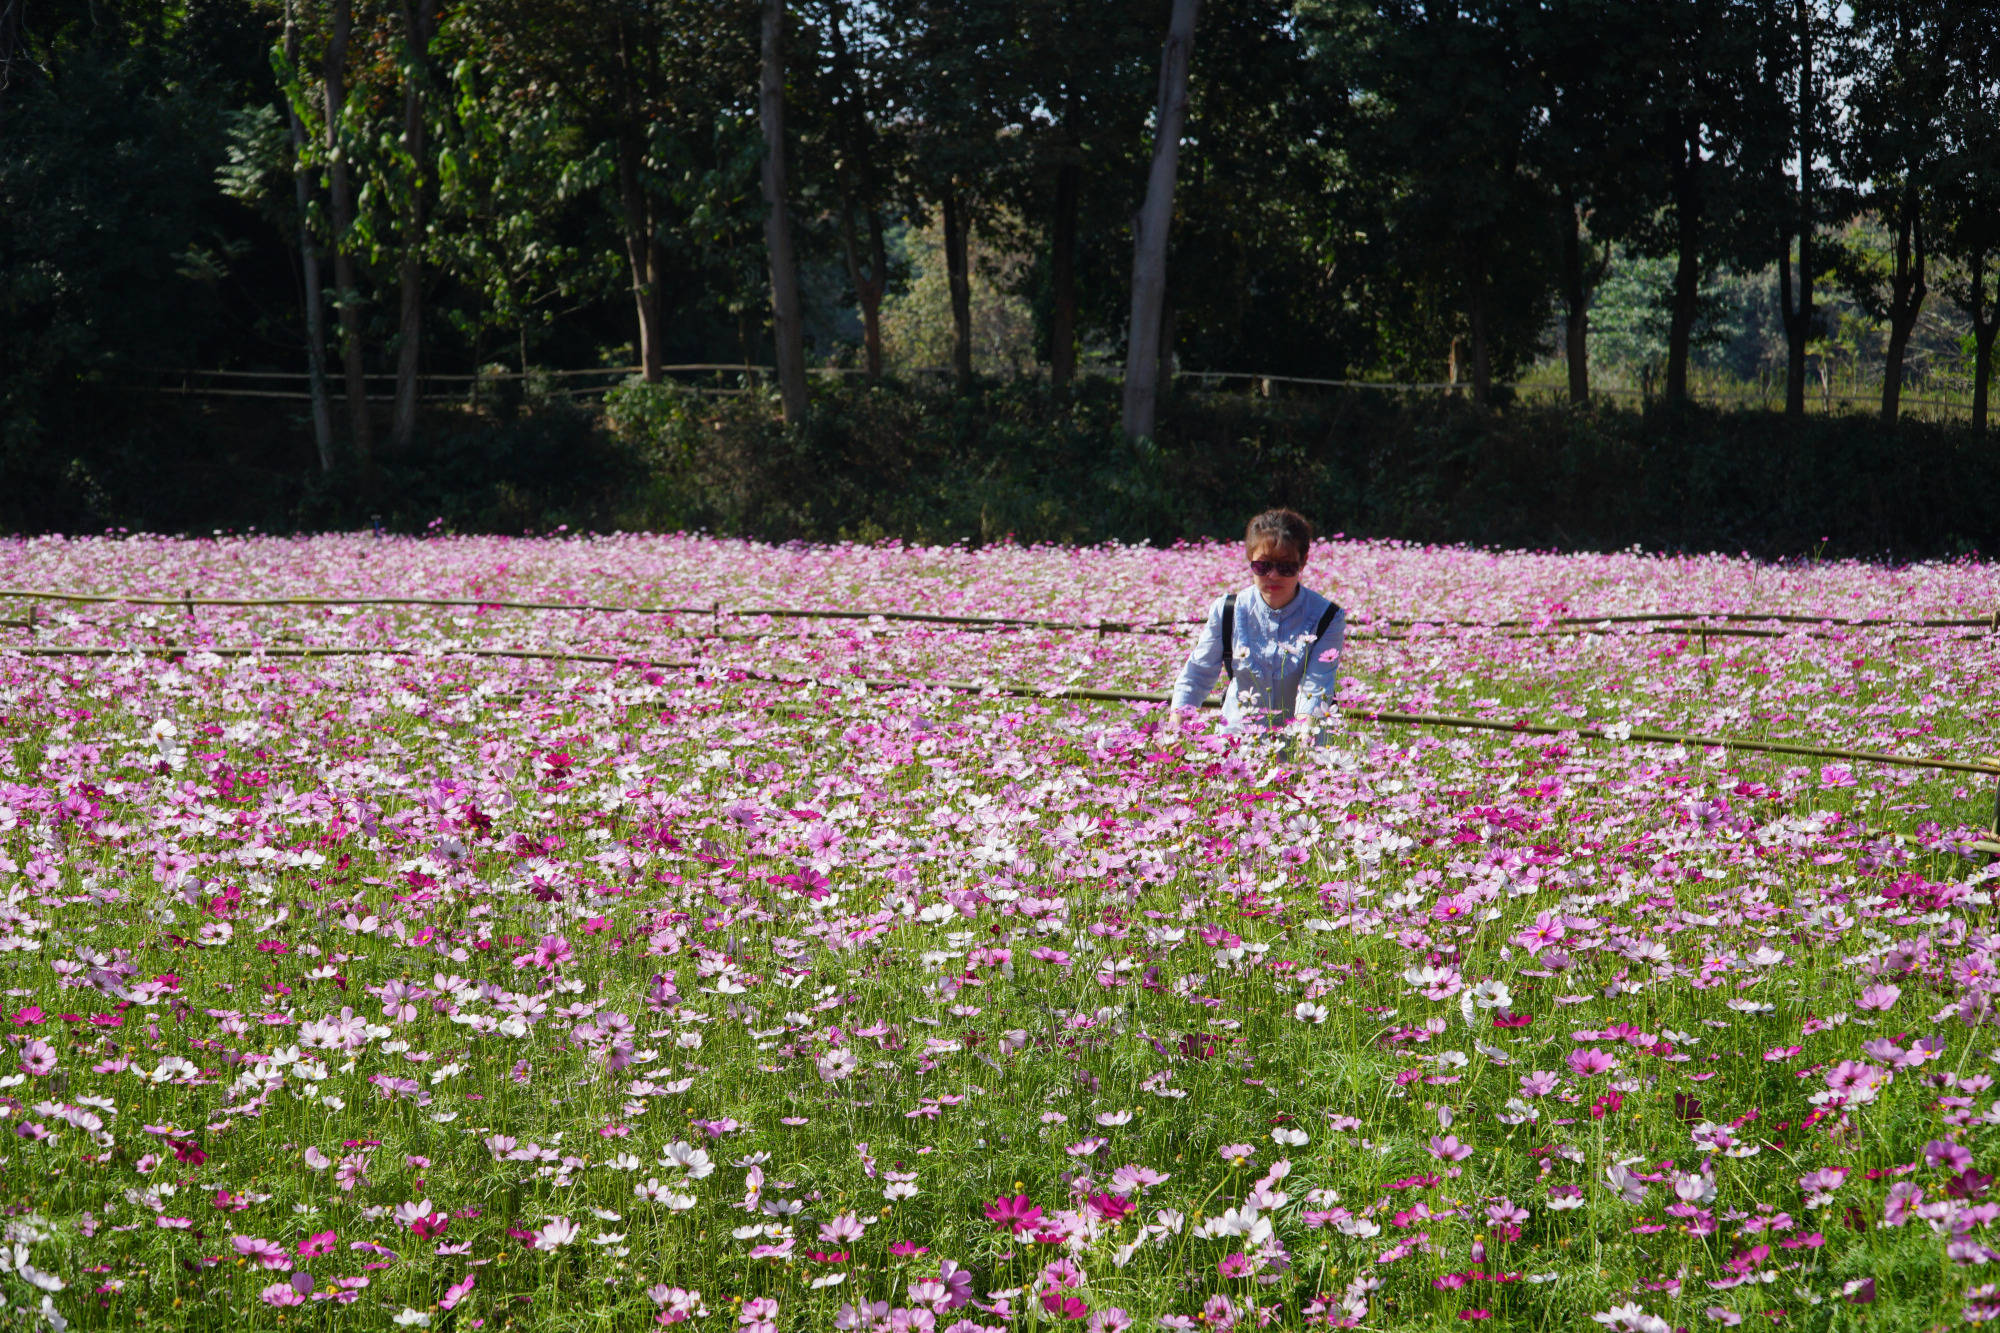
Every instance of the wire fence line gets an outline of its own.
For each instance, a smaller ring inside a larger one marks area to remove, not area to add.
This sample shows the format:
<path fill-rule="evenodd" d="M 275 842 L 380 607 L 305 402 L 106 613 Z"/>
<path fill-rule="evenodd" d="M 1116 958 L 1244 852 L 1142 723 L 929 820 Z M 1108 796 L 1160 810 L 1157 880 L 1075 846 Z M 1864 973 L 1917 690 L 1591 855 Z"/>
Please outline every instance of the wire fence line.
<path fill-rule="evenodd" d="M 439 598 L 384 594 L 233 597 L 116 593 L 86 593 L 26 588 L 0 588 L 0 597 L 31 602 L 29 621 L 0 621 L 0 625 L 34 628 L 33 603 L 45 601 L 153 606 L 193 610 L 198 607 L 391 606 L 491 609 L 608 614 L 706 616 L 715 619 L 809 619 L 929 623 L 991 629 L 1034 629 L 1098 633 L 1183 634 L 1203 621 L 1198 618 L 1163 621 L 1068 620 L 1052 618 L 966 615 L 889 610 L 691 605 L 667 606 L 490 598 Z M 1661 633 L 1704 633 L 1717 636 L 1784 637 L 1789 631 L 1755 628 L 1761 624 L 1783 624 L 1826 633 L 1854 629 L 1980 629 L 2000 633 L 2000 609 L 1983 616 L 1922 618 L 1816 616 L 1802 613 L 1670 611 L 1487 620 L 1370 617 L 1356 628 L 1381 626 L 1408 631 L 1429 628 L 1528 630 L 1537 633 L 1592 633 L 1599 627 L 1633 626 Z"/>
<path fill-rule="evenodd" d="M 484 387 L 526 382 L 549 385 L 546 396 L 576 398 L 600 396 L 626 380 L 644 374 L 640 365 L 585 368 L 426 373 L 419 376 L 419 400 L 436 403 L 477 401 Z M 151 382 L 114 386 L 125 390 L 177 396 L 305 401 L 310 399 L 308 372 L 177 368 L 148 368 L 138 372 Z M 1240 392 L 1268 396 L 1280 386 L 1469 396 L 1474 387 L 1467 381 L 1394 381 L 1291 375 L 1260 371 L 1178 371 L 1172 380 L 1200 392 Z M 684 363 L 658 367 L 659 373 L 672 378 L 707 377 L 708 383 L 685 383 L 682 387 L 706 396 L 739 396 L 758 392 L 777 381 L 774 367 L 739 363 Z M 1692 388 L 1687 396 L 1695 402 L 1783 407 L 1782 386 L 1740 389 Z M 1881 386 L 1842 390 L 1817 385 L 1807 396 L 1808 406 L 1828 413 L 1839 407 L 1880 407 Z M 1972 413 L 1970 388 L 1960 397 L 1902 396 L 1900 407 L 1931 413 Z M 1567 401 L 1571 393 L 1565 384 L 1530 381 L 1495 386 L 1523 398 Z M 1657 389 L 1619 384 L 1595 384 L 1588 390 L 1591 398 L 1651 401 L 1663 397 Z M 868 374 L 861 366 L 808 367 L 809 375 L 837 379 Z M 895 372 L 902 377 L 942 379 L 956 374 L 950 367 L 913 367 Z M 1086 364 L 1077 367 L 1078 378 L 1119 378 L 1122 366 Z M 363 375 L 364 385 L 393 386 L 397 377 L 389 372 Z M 393 393 L 369 391 L 369 402 L 393 402 Z M 328 376 L 329 391 L 343 378 Z M 464 386 L 456 391 L 433 386 Z"/>
<path fill-rule="evenodd" d="M 202 645 L 196 646 L 0 648 L 0 656 L 99 658 L 141 657 L 296 658 L 369 657 L 428 661 L 463 657 L 562 662 L 691 671 L 698 684 L 708 677 L 840 689 L 856 686 L 881 691 L 941 691 L 985 696 L 1169 705 L 1173 696 L 1161 692 L 1027 686 L 1008 683 L 856 675 L 825 679 L 728 663 L 672 658 L 650 658 L 569 650 L 444 646 L 419 649 L 379 647 L 298 647 Z M 1613 724 L 1545 723 L 1526 719 L 1506 720 L 1348 706 L 1334 710 L 1344 718 L 1361 722 L 1585 739 L 1617 745 L 1653 744 L 1806 757 L 2000 777 L 2000 755 L 1970 761 L 1740 737 L 1671 732 Z M 1202 708 L 1220 708 L 1220 700 L 1204 700 Z M 1977 845 L 2000 854 L 2000 843 Z"/>

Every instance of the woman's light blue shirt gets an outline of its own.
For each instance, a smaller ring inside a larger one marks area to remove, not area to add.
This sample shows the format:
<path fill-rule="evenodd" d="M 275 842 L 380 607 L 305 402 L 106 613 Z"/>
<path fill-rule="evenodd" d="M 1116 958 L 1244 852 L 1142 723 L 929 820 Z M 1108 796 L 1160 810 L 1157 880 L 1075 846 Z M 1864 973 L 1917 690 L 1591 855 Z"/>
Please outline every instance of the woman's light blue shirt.
<path fill-rule="evenodd" d="M 1319 620 L 1332 603 L 1320 594 L 1302 586 L 1283 609 L 1271 609 L 1253 584 L 1236 595 L 1234 637 L 1235 667 L 1221 706 L 1225 722 L 1233 728 L 1246 723 L 1276 726 L 1295 718 L 1320 719 L 1332 709 L 1337 687 L 1338 655 L 1344 640 L 1345 612 L 1337 610 L 1324 636 L 1314 639 Z M 1226 598 L 1218 597 L 1211 606 L 1195 648 L 1176 680 L 1172 705 L 1177 708 L 1198 707 L 1224 672 L 1222 620 Z"/>

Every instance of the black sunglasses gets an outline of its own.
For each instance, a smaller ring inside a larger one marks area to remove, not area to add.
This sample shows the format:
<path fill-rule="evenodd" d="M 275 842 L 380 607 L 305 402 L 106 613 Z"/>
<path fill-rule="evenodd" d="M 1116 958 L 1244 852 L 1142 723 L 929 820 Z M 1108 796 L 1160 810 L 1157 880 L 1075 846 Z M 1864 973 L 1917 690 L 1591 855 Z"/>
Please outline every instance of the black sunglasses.
<path fill-rule="evenodd" d="M 1297 575 L 1303 567 L 1302 562 L 1289 561 L 1253 560 L 1248 561 L 1252 572 L 1260 577 L 1274 573 L 1281 577 L 1289 578 Z"/>

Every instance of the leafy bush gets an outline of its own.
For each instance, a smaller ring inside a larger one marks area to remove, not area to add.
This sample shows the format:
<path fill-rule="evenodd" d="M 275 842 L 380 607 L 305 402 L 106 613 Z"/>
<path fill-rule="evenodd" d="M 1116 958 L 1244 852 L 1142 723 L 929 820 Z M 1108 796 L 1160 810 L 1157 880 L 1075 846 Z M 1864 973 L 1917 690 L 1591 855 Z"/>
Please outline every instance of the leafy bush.
<path fill-rule="evenodd" d="M 584 527 L 700 530 L 772 540 L 1150 542 L 1235 534 L 1248 513 L 1279 502 L 1300 508 L 1327 532 L 1515 548 L 1717 550 L 1777 557 L 1821 552 L 1908 559 L 2000 550 L 2000 456 L 1965 427 L 1840 415 L 1789 422 L 1776 414 L 1705 409 L 1513 406 L 1482 413 L 1461 400 L 1357 390 L 1296 398 L 1181 394 L 1152 441 L 1121 437 L 1116 384 L 1089 382 L 1065 405 L 1031 382 L 988 384 L 969 397 L 896 381 L 822 387 L 805 422 L 788 430 L 767 395 L 709 398 L 683 387 L 633 382 L 612 391 L 599 414 L 549 398 L 485 414 L 436 413 L 410 450 L 383 458 L 373 489 L 355 475 L 316 476 L 301 421 L 288 411 L 245 405 L 106 415 L 88 443 L 55 452 L 9 498 L 0 520 L 12 526 L 77 529 L 113 525 L 169 530 L 223 526 L 422 529 L 438 519 L 461 532 Z"/>
<path fill-rule="evenodd" d="M 646 503 L 626 521 L 772 538 L 954 540 L 1159 541 L 1236 532 L 1247 513 L 1278 502 L 1304 509 L 1324 530 L 1434 542 L 1565 549 L 1678 548 L 1784 556 L 1816 551 L 1916 558 L 2000 547 L 2000 462 L 1968 429 L 1913 421 L 1890 428 L 1858 415 L 1789 422 L 1773 414 L 1658 407 L 1651 409 L 1515 407 L 1485 414 L 1458 400 L 1357 390 L 1302 400 L 1183 395 L 1164 420 L 1158 440 L 1128 442 L 1119 434 L 1115 385 L 1094 383 L 1065 408 L 1031 385 L 994 386 L 962 399 L 898 384 L 846 387 L 819 395 L 807 423 L 788 433 L 761 399 L 703 402 L 678 389 L 633 385 L 610 416 L 613 431 L 648 462 Z"/>

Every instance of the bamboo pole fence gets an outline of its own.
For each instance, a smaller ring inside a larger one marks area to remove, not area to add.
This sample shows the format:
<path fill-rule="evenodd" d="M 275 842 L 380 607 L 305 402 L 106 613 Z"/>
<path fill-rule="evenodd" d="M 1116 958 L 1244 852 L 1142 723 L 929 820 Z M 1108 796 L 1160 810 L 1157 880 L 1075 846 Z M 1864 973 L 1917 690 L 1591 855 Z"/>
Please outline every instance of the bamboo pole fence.
<path fill-rule="evenodd" d="M 177 396 L 303 400 L 309 397 L 305 372 L 224 370 L 160 367 L 139 372 L 154 377 L 155 383 L 117 386 L 125 390 Z M 1183 370 L 1172 377 L 1200 392 L 1227 392 L 1232 384 L 1266 396 L 1279 385 L 1397 393 L 1470 394 L 1470 383 L 1443 381 L 1391 381 L 1288 375 L 1259 372 Z M 419 376 L 421 385 L 464 385 L 462 391 L 422 391 L 422 400 L 464 402 L 476 385 L 525 381 L 601 380 L 605 383 L 557 390 L 564 397 L 601 393 L 617 381 L 642 373 L 638 365 L 578 369 L 439 373 Z M 660 367 L 668 375 L 734 375 L 737 385 L 684 385 L 703 394 L 730 396 L 750 392 L 755 385 L 776 382 L 772 367 L 739 363 L 688 363 Z M 1882 397 L 1879 384 L 1845 389 L 1819 385 L 1809 396 L 1809 405 L 1826 414 L 1837 406 L 1877 408 Z M 1693 388 L 1688 396 L 1699 403 L 1782 405 L 1782 388 L 1768 386 L 1738 390 Z M 1971 399 L 1904 396 L 1899 400 L 1904 408 L 1970 415 Z M 1659 391 L 1624 385 L 1596 385 L 1590 390 L 1593 398 L 1645 399 L 1661 397 Z M 1560 384 L 1525 383 L 1504 386 L 1525 397 L 1567 400 L 1568 388 Z M 1079 365 L 1079 377 L 1116 377 L 1123 373 L 1120 366 Z M 810 367 L 809 374 L 836 378 L 865 374 L 859 367 Z M 919 377 L 941 377 L 952 373 L 946 367 L 921 367 L 901 373 Z M 364 383 L 394 383 L 394 374 L 364 375 Z M 230 388 L 205 381 L 256 382 L 260 387 Z M 388 401 L 388 397 L 370 394 L 370 401 Z"/>
<path fill-rule="evenodd" d="M 0 647 L 0 661 L 9 656 L 111 658 L 131 656 L 183 658 L 207 653 L 220 658 L 386 657 L 422 661 L 461 657 L 580 662 L 625 667 L 692 670 L 698 677 L 734 675 L 771 683 L 833 687 L 859 684 L 871 689 L 940 689 L 961 693 L 1108 702 L 1171 703 L 1170 693 L 1038 686 L 956 680 L 860 676 L 819 678 L 728 663 L 567 650 L 454 646 L 425 647 L 168 645 L 139 647 Z M 1344 706 L 1342 715 L 1362 721 L 1594 739 L 1618 743 L 1654 743 L 1797 755 L 1995 776 L 2000 778 L 2000 755 L 1973 761 L 1905 756 L 1877 751 L 1634 728 L 1609 731 L 1605 724 L 1559 724 L 1489 719 Z M 1220 707 L 1220 700 L 1206 700 L 1202 707 Z"/>
<path fill-rule="evenodd" d="M 9 656 L 107 658 L 131 656 L 183 658 L 204 652 L 220 658 L 279 658 L 382 657 L 415 661 L 458 657 L 561 662 L 693 671 L 697 684 L 707 677 L 738 678 L 785 685 L 839 688 L 857 684 L 869 690 L 938 690 L 982 696 L 1169 705 L 1172 695 L 1158 692 L 1022 686 L 1004 683 L 860 676 L 826 679 L 728 664 L 563 650 L 457 647 L 416 650 L 341 646 L 307 647 L 217 645 L 188 647 L 0 647 L 0 662 Z M 1658 744 L 1860 762 L 1995 777 L 1994 840 L 1975 840 L 1972 850 L 2000 857 L 2000 754 L 1971 761 L 1898 755 L 1887 752 L 1629 727 L 1614 731 L 1604 724 L 1550 724 L 1521 719 L 1512 721 L 1342 706 L 1339 715 L 1361 722 L 1587 739 L 1616 745 Z M 1202 708 L 1220 708 L 1220 700 L 1203 700 Z"/>
<path fill-rule="evenodd" d="M 710 617 L 843 620 L 929 623 L 991 629 L 1034 629 L 1099 633 L 1182 634 L 1201 620 L 1151 621 L 1078 621 L 1032 617 L 978 616 L 906 611 L 769 607 L 661 606 L 488 598 L 432 598 L 396 595 L 285 595 L 266 597 L 209 597 L 104 593 L 77 593 L 42 589 L 0 588 L 0 596 L 25 600 L 179 607 L 369 606 L 456 607 L 635 615 L 705 615 Z M 2000 633 L 2000 609 L 1983 616 L 1950 618 L 1834 617 L 1795 613 L 1669 611 L 1526 619 L 1473 620 L 1410 618 L 1369 619 L 1364 628 L 1382 626 L 1409 631 L 1423 627 L 1531 631 L 1522 638 L 1542 634 L 1587 634 L 1621 626 L 1641 628 L 1650 633 L 1778 638 L 1795 631 L 1758 628 L 1759 623 L 1797 626 L 1810 636 L 1840 631 L 1885 628 L 1904 630 L 1969 629 Z"/>

